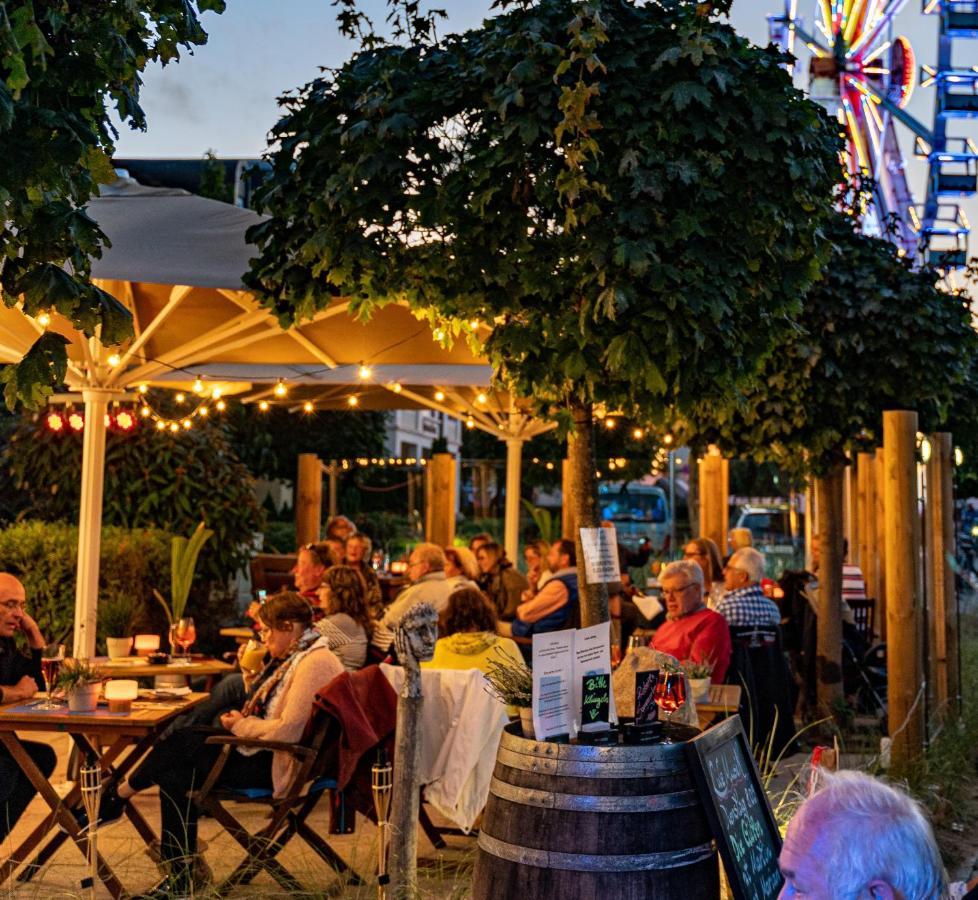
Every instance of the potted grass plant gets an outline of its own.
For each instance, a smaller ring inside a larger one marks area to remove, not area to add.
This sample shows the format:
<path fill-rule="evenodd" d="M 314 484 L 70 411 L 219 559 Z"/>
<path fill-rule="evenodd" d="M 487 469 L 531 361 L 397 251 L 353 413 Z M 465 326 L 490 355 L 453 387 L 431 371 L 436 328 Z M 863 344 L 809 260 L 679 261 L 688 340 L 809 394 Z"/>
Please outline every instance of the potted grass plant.
<path fill-rule="evenodd" d="M 99 688 L 105 676 L 86 659 L 66 659 L 55 680 L 55 687 L 64 692 L 70 712 L 92 712 L 96 710 Z"/>
<path fill-rule="evenodd" d="M 690 692 L 695 702 L 706 702 L 709 698 L 713 666 L 712 662 L 695 662 L 691 660 L 686 660 L 681 663 L 680 668 L 685 674 L 689 682 Z"/>
<path fill-rule="evenodd" d="M 485 675 L 489 692 L 506 705 L 510 714 L 518 714 L 521 722 L 523 736 L 531 739 L 535 738 L 532 715 L 532 672 L 527 666 L 514 663 L 511 658 L 501 653 L 497 648 L 498 659 L 489 658 Z"/>
<path fill-rule="evenodd" d="M 104 637 L 107 653 L 110 659 L 126 657 L 130 654 L 133 644 L 132 630 L 135 617 L 140 604 L 137 598 L 127 591 L 117 591 L 109 594 L 99 601 L 98 618 L 99 631 Z"/>

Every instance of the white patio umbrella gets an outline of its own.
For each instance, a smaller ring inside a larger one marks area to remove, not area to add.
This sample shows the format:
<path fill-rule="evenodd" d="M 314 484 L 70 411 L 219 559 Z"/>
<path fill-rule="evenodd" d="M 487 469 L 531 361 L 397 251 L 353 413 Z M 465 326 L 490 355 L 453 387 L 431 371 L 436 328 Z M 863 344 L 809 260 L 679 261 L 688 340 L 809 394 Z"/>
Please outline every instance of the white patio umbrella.
<path fill-rule="evenodd" d="M 67 386 L 80 393 L 85 406 L 74 646 L 76 657 L 94 653 L 105 450 L 105 415 L 109 404 L 137 385 L 201 379 L 221 383 L 226 390 L 251 391 L 266 378 L 250 379 L 241 367 L 278 366 L 281 378 L 292 382 L 306 375 L 322 379 L 350 379 L 350 372 L 365 364 L 391 377 L 377 388 L 393 397 L 455 414 L 457 409 L 431 399 L 410 380 L 415 371 L 397 372 L 397 366 L 447 366 L 456 373 L 450 378 L 447 370 L 436 374 L 454 389 L 488 387 L 487 361 L 472 354 L 464 340 L 444 349 L 434 340 L 429 326 L 395 303 L 382 309 L 366 324 L 350 316 L 347 302 L 340 299 L 299 326 L 282 331 L 274 315 L 258 306 L 241 281 L 255 250 L 245 241 L 245 230 L 262 219 L 254 212 L 173 189 L 148 188 L 123 177 L 87 207 L 113 244 L 93 263 L 93 278 L 132 312 L 135 336 L 122 347 L 104 347 L 97 338 L 87 339 L 56 313 L 46 323 L 25 315 L 19 308 L 0 307 L 0 362 L 18 362 L 45 327 L 69 338 Z M 519 448 L 530 433 L 520 415 L 497 420 L 479 415 L 479 425 L 507 442 L 513 511 L 507 501 L 507 540 L 518 532 Z"/>

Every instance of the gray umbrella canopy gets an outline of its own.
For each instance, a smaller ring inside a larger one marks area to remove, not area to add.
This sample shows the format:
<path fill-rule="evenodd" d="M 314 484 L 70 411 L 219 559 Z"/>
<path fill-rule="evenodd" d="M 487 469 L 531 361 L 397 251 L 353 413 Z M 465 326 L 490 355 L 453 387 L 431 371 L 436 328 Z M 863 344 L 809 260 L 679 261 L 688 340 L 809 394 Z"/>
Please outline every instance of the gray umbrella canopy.
<path fill-rule="evenodd" d="M 472 414 L 477 426 L 509 442 L 511 460 L 518 464 L 517 444 L 550 427 L 521 415 L 492 413 L 503 408 L 517 413 L 510 397 L 483 406 L 461 396 L 477 397 L 488 390 L 489 366 L 462 338 L 449 347 L 435 340 L 431 327 L 402 305 L 392 304 L 377 312 L 367 324 L 354 318 L 342 298 L 301 324 L 286 330 L 244 289 L 242 277 L 255 250 L 245 239 L 246 229 L 263 220 L 257 213 L 175 189 L 147 187 L 122 177 L 89 203 L 88 210 L 111 242 L 93 265 L 93 278 L 133 313 L 134 337 L 119 347 L 108 347 L 79 333 L 67 320 L 54 313 L 47 319 L 27 317 L 18 307 L 0 307 L 0 363 L 19 361 L 44 329 L 55 330 L 69 339 L 67 386 L 81 393 L 86 408 L 82 476 L 74 652 L 77 657 L 94 654 L 105 445 L 104 417 L 109 403 L 137 385 L 191 383 L 199 377 L 207 384 L 254 399 L 267 392 L 270 371 L 287 380 L 321 382 L 313 387 L 329 391 L 367 364 L 383 375 L 374 380 L 363 408 L 396 408 L 423 405 L 463 417 Z M 513 525 L 506 530 L 515 534 L 519 508 L 514 506 Z M 453 402 L 438 401 L 442 391 L 452 394 Z"/>

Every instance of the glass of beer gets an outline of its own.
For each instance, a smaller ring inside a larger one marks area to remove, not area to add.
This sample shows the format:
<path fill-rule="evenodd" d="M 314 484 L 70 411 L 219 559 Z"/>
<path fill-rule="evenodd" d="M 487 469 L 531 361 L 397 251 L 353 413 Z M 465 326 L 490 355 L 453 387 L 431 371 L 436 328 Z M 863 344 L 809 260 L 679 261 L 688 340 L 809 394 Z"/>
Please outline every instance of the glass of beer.
<path fill-rule="evenodd" d="M 53 688 L 65 658 L 65 646 L 58 644 L 49 644 L 42 649 L 41 658 L 41 670 L 47 695 L 45 701 L 39 704 L 37 708 L 46 709 L 54 709 L 59 708 L 59 704 L 54 703 L 51 696 Z"/>
<path fill-rule="evenodd" d="M 249 677 L 254 677 L 262 670 L 266 653 L 266 648 L 264 644 L 258 640 L 253 638 L 247 642 L 241 654 L 239 661 L 242 672 Z"/>

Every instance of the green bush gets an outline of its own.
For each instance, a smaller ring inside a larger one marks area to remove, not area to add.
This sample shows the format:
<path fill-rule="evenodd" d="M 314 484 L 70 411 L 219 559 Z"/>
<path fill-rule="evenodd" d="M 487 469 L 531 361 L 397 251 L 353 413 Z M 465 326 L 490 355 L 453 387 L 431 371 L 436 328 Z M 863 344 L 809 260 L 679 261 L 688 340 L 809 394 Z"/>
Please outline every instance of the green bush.
<path fill-rule="evenodd" d="M 0 569 L 15 575 L 24 583 L 31 615 L 36 619 L 43 634 L 50 640 L 71 644 L 74 619 L 78 527 L 66 524 L 25 521 L 0 530 Z M 170 533 L 155 529 L 132 530 L 106 526 L 102 531 L 99 599 L 111 607 L 122 597 L 132 598 L 136 603 L 131 627 L 157 630 L 160 613 L 150 607 L 152 587 L 169 584 Z"/>

